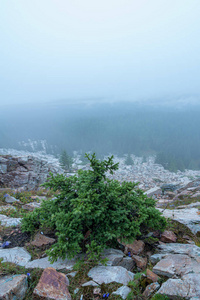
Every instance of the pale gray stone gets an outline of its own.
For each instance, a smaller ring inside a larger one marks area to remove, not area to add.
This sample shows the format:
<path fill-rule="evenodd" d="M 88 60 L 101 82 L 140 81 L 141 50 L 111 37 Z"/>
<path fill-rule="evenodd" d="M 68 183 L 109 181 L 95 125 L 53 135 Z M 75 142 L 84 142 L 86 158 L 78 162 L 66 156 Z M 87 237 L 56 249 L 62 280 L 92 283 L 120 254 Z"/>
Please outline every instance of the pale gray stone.
<path fill-rule="evenodd" d="M 162 193 L 162 191 L 160 187 L 156 187 L 152 188 L 148 190 L 145 192 L 143 193 L 147 195 L 147 197 L 151 197 L 157 195 L 161 195 Z"/>
<path fill-rule="evenodd" d="M 31 255 L 22 247 L 17 247 L 13 248 L 5 249 L 0 249 L 0 258 L 3 258 L 3 262 L 9 262 L 14 263 L 17 265 L 21 266 L 25 266 L 31 259 Z"/>
<path fill-rule="evenodd" d="M 4 215 L 0 215 L 0 224 L 3 226 L 8 227 L 13 226 L 17 226 L 21 225 L 21 218 L 14 218 L 8 217 Z"/>
<path fill-rule="evenodd" d="M 127 269 L 127 270 L 132 272 L 136 265 L 135 261 L 130 257 L 124 257 L 118 264 L 118 266 L 120 266 L 126 269 Z"/>
<path fill-rule="evenodd" d="M 150 256 L 150 260 L 152 264 L 156 264 L 158 262 L 167 255 L 165 254 L 157 253 L 159 254 L 155 254 Z"/>
<path fill-rule="evenodd" d="M 134 273 L 131 272 L 120 266 L 98 266 L 93 268 L 89 271 L 88 276 L 90 277 L 96 282 L 100 284 L 105 283 L 107 284 L 111 282 L 116 282 L 121 283 L 125 285 L 134 278 Z"/>
<path fill-rule="evenodd" d="M 77 271 L 73 271 L 75 272 L 68 273 L 67 276 L 75 277 L 77 273 Z"/>
<path fill-rule="evenodd" d="M 198 234 L 196 233 L 200 232 L 200 216 L 199 211 L 198 209 L 193 207 L 194 208 L 177 209 L 172 210 L 166 209 L 163 212 L 162 209 L 157 208 L 163 213 L 163 215 L 164 217 L 172 219 L 177 221 L 185 225 L 195 234 Z"/>
<path fill-rule="evenodd" d="M 28 262 L 25 267 L 28 268 L 39 268 L 44 269 L 50 267 L 54 268 L 58 270 L 64 269 L 71 270 L 72 270 L 74 265 L 76 261 L 75 259 L 70 260 L 66 259 L 65 260 L 59 259 L 55 262 L 52 265 L 48 259 L 48 257 L 46 257 L 44 258 L 38 259 Z"/>
<path fill-rule="evenodd" d="M 5 197 L 5 202 L 10 203 L 19 202 L 19 200 L 12 196 L 8 195 L 9 196 Z"/>
<path fill-rule="evenodd" d="M 157 293 L 159 294 L 163 294 L 168 296 L 169 297 L 179 297 L 186 298 L 188 295 L 189 288 L 187 283 L 185 281 L 184 283 L 182 279 L 168 279 L 167 281 L 163 283 L 160 289 L 159 289 Z M 189 299 L 188 297 L 187 299 Z"/>
<path fill-rule="evenodd" d="M 126 286 L 123 286 L 119 288 L 118 287 L 117 291 L 113 292 L 112 294 L 116 295 L 120 295 L 122 299 L 126 299 L 128 295 L 131 291 L 131 290 L 130 288 Z"/>
<path fill-rule="evenodd" d="M 11 300 L 21 299 L 20 300 L 24 299 L 28 287 L 27 280 L 27 276 L 25 275 L 13 275 L 11 276 L 6 276 L 0 279 L 0 299 Z"/>
<path fill-rule="evenodd" d="M 169 279 L 164 283 L 162 285 L 158 292 L 160 294 L 164 294 L 170 297 L 182 297 L 186 299 L 200 299 L 200 283 L 199 285 L 200 279 L 200 274 L 196 274 L 193 273 L 185 275 L 180 279 Z"/>
<path fill-rule="evenodd" d="M 110 248 L 108 249 L 104 249 L 104 250 L 101 255 L 101 257 L 102 259 L 106 258 L 109 260 L 106 263 L 107 266 L 115 266 L 119 264 L 122 260 L 124 256 L 124 253 L 120 250 Z"/>
<path fill-rule="evenodd" d="M 84 287 L 87 286 L 95 286 L 93 287 L 99 286 L 97 283 L 92 280 L 87 282 L 81 285 Z"/>
<path fill-rule="evenodd" d="M 194 273 L 200 273 L 200 264 L 194 259 L 186 255 L 178 254 L 170 254 L 172 255 L 167 255 L 164 259 L 160 260 L 153 268 L 153 272 L 159 275 L 170 277 L 177 276 L 182 276 L 183 274 Z"/>
<path fill-rule="evenodd" d="M 77 288 L 74 290 L 74 294 L 77 294 L 79 290 L 79 288 Z"/>
<path fill-rule="evenodd" d="M 193 258 L 200 263 L 200 247 L 197 246 L 192 244 L 188 244 L 172 243 L 164 244 L 158 245 L 158 249 L 160 250 L 161 254 L 182 254 L 187 255 L 192 258 Z"/>
<path fill-rule="evenodd" d="M 107 258 L 108 260 L 106 263 L 107 266 L 121 266 L 125 268 L 129 271 L 132 271 L 135 266 L 135 262 L 129 257 L 125 257 L 124 253 L 120 250 L 109 248 L 110 249 L 105 249 L 102 253 L 101 258 Z M 101 265 L 103 264 L 98 264 Z"/>

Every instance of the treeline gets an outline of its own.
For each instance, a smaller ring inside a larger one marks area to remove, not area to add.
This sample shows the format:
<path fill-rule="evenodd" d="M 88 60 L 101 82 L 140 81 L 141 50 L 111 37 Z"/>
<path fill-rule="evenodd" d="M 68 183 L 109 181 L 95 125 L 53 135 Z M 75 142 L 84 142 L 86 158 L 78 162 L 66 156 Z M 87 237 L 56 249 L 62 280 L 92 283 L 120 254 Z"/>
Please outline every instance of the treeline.
<path fill-rule="evenodd" d="M 48 147 L 48 152 L 60 153 L 62 149 L 66 149 L 70 155 L 75 150 L 82 152 L 95 151 L 98 155 L 113 153 L 111 154 L 123 155 L 126 153 L 132 153 L 136 155 L 145 156 L 152 154 L 157 154 L 157 162 L 162 164 L 166 168 L 172 171 L 188 169 L 200 169 L 200 120 L 199 116 L 200 110 L 198 106 L 194 109 L 188 107 L 183 110 L 151 107 L 127 103 L 119 103 L 115 104 L 77 105 L 66 106 L 68 105 L 52 106 L 41 108 L 23 108 L 23 112 L 20 111 L 20 120 L 16 112 L 8 119 L 13 119 L 11 123 L 6 122 L 5 114 L 1 115 L 0 123 L 1 127 L 1 143 L 0 147 L 19 147 L 18 141 L 31 139 L 36 140 L 43 139 L 47 140 L 48 145 L 53 145 L 53 147 Z M 12 115 L 11 110 L 8 115 Z M 5 127 L 3 120 L 5 117 Z"/>

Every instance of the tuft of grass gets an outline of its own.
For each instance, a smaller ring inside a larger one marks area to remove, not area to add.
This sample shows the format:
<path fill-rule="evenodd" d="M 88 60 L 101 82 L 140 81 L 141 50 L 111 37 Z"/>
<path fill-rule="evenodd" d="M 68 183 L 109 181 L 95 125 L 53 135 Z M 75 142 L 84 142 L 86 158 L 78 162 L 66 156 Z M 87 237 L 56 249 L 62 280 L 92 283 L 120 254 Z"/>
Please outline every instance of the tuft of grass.
<path fill-rule="evenodd" d="M 155 294 L 152 298 L 152 300 L 170 300 L 170 298 L 168 296 L 160 294 Z"/>

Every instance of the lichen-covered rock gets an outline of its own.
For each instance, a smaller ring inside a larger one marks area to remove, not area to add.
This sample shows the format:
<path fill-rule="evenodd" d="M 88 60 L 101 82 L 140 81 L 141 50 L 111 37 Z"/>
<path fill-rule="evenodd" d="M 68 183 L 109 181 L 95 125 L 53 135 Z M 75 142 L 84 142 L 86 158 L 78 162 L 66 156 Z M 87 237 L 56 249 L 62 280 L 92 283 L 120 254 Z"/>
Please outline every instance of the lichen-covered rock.
<path fill-rule="evenodd" d="M 199 285 L 200 279 L 200 274 L 195 274 L 191 273 L 191 274 L 184 275 L 181 279 L 169 279 L 164 283 L 163 283 L 161 287 L 158 291 L 159 294 L 163 294 L 167 295 L 171 299 L 176 299 L 179 297 L 186 299 L 200 299 L 200 283 Z"/>
<path fill-rule="evenodd" d="M 145 298 L 146 299 L 150 296 L 156 291 L 159 289 L 160 285 L 158 282 L 154 282 L 152 283 L 146 287 L 145 292 L 144 290 L 143 295 Z"/>
<path fill-rule="evenodd" d="M 4 300 L 13 300 L 18 299 L 23 300 L 25 296 L 28 287 L 27 280 L 27 276 L 25 275 L 11 275 L 0 278 L 0 299 Z"/>
<path fill-rule="evenodd" d="M 200 262 L 200 247 L 199 247 L 195 245 L 188 244 L 172 243 L 167 243 L 169 244 L 164 244 L 158 245 L 158 248 L 160 251 L 161 256 L 163 254 L 182 254 L 190 256 L 191 258 L 195 258 L 195 261 L 196 259 L 199 264 Z"/>
<path fill-rule="evenodd" d="M 192 258 L 187 255 L 177 254 L 170 254 L 172 255 L 167 255 L 164 259 L 160 260 L 153 268 L 153 272 L 157 273 L 156 274 L 165 276 L 169 277 L 178 276 L 182 276 L 183 274 L 192 273 L 200 273 L 200 264 L 196 260 Z"/>
<path fill-rule="evenodd" d="M 54 268 L 48 268 L 43 271 L 43 272 L 38 284 L 37 285 L 33 292 L 33 295 L 34 299 L 50 299 L 55 300 L 71 300 L 71 296 L 68 289 L 69 281 L 65 274 L 57 272 Z"/>

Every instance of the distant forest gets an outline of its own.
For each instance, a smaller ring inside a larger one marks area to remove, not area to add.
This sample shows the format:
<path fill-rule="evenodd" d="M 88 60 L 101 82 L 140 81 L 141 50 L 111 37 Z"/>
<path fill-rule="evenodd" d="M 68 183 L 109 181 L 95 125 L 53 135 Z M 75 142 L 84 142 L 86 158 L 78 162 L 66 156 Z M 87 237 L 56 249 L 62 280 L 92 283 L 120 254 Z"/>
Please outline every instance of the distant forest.
<path fill-rule="evenodd" d="M 21 106 L 9 108 L 5 106 L 0 112 L 0 148 L 12 147 L 20 150 L 22 148 L 18 142 L 30 139 L 35 140 L 45 139 L 48 144 L 48 153 L 59 154 L 64 148 L 70 155 L 75 150 L 82 152 L 94 151 L 99 155 L 115 154 L 121 156 L 127 153 L 143 156 L 147 156 L 151 154 L 157 154 L 156 162 L 161 164 L 167 169 L 174 171 L 188 169 L 200 169 L 200 106 L 193 107 L 187 106 L 183 108 L 145 105 L 129 103 L 97 104 L 77 104 L 66 105 L 61 102 L 38 106 Z"/>

